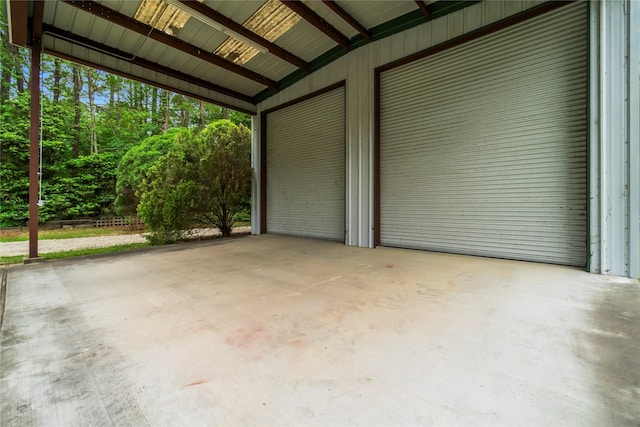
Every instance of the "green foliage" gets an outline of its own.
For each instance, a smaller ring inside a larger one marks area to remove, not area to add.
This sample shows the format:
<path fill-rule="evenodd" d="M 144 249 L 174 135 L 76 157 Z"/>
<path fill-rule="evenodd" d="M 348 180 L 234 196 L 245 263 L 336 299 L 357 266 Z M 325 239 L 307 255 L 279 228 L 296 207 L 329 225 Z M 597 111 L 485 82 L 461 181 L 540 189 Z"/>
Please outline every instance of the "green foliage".
<path fill-rule="evenodd" d="M 229 236 L 237 216 L 246 206 L 250 191 L 251 176 L 250 155 L 250 131 L 245 127 L 236 125 L 227 120 L 220 120 L 213 123 L 200 132 L 181 133 L 177 139 L 175 150 L 167 153 L 149 170 L 146 183 L 142 186 L 142 195 L 138 209 L 138 213 L 153 232 L 149 239 L 155 244 L 172 242 L 181 237 L 182 230 L 186 230 L 195 222 L 206 225 L 215 225 L 224 236 Z"/>
<path fill-rule="evenodd" d="M 28 216 L 28 173 L 29 151 L 29 122 L 22 117 L 29 117 L 29 97 L 22 94 L 0 104 L 0 226 L 17 225 L 25 221 Z"/>
<path fill-rule="evenodd" d="M 147 179 L 147 175 L 151 167 L 164 155 L 174 150 L 176 138 L 180 133 L 184 133 L 187 129 L 177 128 L 168 130 L 165 134 L 151 136 L 145 139 L 137 145 L 130 148 L 121 159 L 117 167 L 116 176 L 116 191 L 115 208 L 118 214 L 122 215 L 135 214 L 141 194 L 140 189 L 141 184 Z"/>
<path fill-rule="evenodd" d="M 117 159 L 113 153 L 106 152 L 70 159 L 63 163 L 62 171 L 43 182 L 43 197 L 46 203 L 40 210 L 40 217 L 41 221 L 63 218 L 95 217 L 104 214 L 113 214 L 112 208 L 115 197 L 113 190 L 115 186 L 115 172 Z"/>
<path fill-rule="evenodd" d="M 41 132 L 42 138 L 42 197 L 46 204 L 39 209 L 39 221 L 82 218 L 113 214 L 115 208 L 124 213 L 134 213 L 138 202 L 138 186 L 145 179 L 147 171 L 155 161 L 170 150 L 178 131 L 171 128 L 179 126 L 195 129 L 226 116 L 234 123 L 250 124 L 250 118 L 244 114 L 205 103 L 114 75 L 43 55 L 42 60 Z M 10 45 L 7 40 L 6 21 L 0 15 L 0 227 L 23 225 L 28 220 L 30 101 L 29 84 L 30 56 L 27 50 Z"/>

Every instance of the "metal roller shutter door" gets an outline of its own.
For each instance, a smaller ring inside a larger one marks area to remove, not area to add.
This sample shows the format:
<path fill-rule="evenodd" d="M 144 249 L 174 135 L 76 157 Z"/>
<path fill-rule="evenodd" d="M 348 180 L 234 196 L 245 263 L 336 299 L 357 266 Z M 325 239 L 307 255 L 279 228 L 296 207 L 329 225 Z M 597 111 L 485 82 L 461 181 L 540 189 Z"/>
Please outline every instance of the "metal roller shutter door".
<path fill-rule="evenodd" d="M 345 103 L 344 86 L 297 104 L 267 114 L 267 231 L 271 233 L 330 239 L 344 241 L 345 219 Z"/>
<path fill-rule="evenodd" d="M 570 6 L 446 51 L 382 73 L 380 82 L 381 110 L 380 160 L 380 241 L 382 245 L 582 266 L 586 264 L 587 140 L 587 4 Z"/>

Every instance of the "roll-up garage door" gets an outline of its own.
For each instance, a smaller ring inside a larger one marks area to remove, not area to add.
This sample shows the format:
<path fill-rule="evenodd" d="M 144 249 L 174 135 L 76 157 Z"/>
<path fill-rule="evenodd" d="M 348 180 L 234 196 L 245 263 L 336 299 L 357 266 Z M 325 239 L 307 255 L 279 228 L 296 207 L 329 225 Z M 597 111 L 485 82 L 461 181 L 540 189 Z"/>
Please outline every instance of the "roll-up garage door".
<path fill-rule="evenodd" d="M 569 6 L 432 56 L 383 72 L 380 77 L 381 126 L 380 143 L 380 240 L 381 245 L 583 266 L 586 262 L 587 52 L 587 4 Z"/>
<path fill-rule="evenodd" d="M 345 226 L 345 109 L 344 86 L 304 101 L 267 114 L 267 232 L 271 233 L 331 239 L 343 241 Z"/>

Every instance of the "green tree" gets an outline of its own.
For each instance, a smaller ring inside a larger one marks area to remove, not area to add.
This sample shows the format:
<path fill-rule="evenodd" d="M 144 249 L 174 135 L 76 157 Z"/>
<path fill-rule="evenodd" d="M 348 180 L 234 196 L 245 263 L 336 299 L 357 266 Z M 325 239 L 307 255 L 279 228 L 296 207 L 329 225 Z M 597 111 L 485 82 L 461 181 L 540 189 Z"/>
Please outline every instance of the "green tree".
<path fill-rule="evenodd" d="M 205 225 L 213 225 L 219 229 L 223 236 L 229 236 L 237 216 L 246 206 L 246 201 L 250 192 L 251 175 L 250 154 L 250 132 L 246 127 L 237 125 L 227 120 L 218 120 L 199 132 L 195 131 L 179 134 L 176 143 L 176 149 L 163 156 L 149 171 L 147 180 L 143 186 L 138 212 L 153 233 L 151 238 L 153 243 L 162 243 L 174 241 L 181 236 L 182 230 L 189 229 L 195 222 Z"/>
<path fill-rule="evenodd" d="M 117 206 L 127 208 L 129 213 L 135 212 L 138 201 L 136 194 L 138 184 L 145 179 L 147 168 L 173 147 L 174 127 L 182 125 L 191 128 L 201 128 L 223 116 L 221 107 L 204 103 L 163 90 L 43 54 L 42 59 L 41 102 L 42 194 L 45 203 L 40 210 L 39 220 L 83 218 L 112 213 L 117 194 Z M 30 58 L 28 50 L 9 44 L 5 19 L 0 8 L 0 227 L 23 225 L 28 218 L 29 184 L 28 180 L 29 166 L 30 92 L 29 88 Z M 148 137 L 160 134 L 168 132 L 169 137 L 139 148 L 125 158 L 125 153 Z M 228 115 L 232 122 L 249 124 L 249 116 L 229 110 Z M 116 168 L 119 159 L 122 168 L 131 167 L 118 175 L 120 184 L 116 185 Z M 128 193 L 134 197 L 128 202 L 122 198 Z"/>
<path fill-rule="evenodd" d="M 29 142 L 29 93 L 23 92 L 0 104 L 0 226 L 13 226 L 23 224 L 28 217 L 28 192 Z"/>
<path fill-rule="evenodd" d="M 43 181 L 43 196 L 46 202 L 40 210 L 40 217 L 42 221 L 57 219 L 68 219 L 92 217 L 113 213 L 115 178 L 115 170 L 117 159 L 113 153 L 103 152 L 70 159 L 65 162 L 59 167 L 60 172 L 54 175 L 51 179 Z"/>
<path fill-rule="evenodd" d="M 175 142 L 178 135 L 188 131 L 183 128 L 174 128 L 163 134 L 150 136 L 128 150 L 121 159 L 117 167 L 116 176 L 116 191 L 115 208 L 118 213 L 122 215 L 135 215 L 141 194 L 141 186 L 147 179 L 150 168 L 164 155 L 175 150 Z"/>

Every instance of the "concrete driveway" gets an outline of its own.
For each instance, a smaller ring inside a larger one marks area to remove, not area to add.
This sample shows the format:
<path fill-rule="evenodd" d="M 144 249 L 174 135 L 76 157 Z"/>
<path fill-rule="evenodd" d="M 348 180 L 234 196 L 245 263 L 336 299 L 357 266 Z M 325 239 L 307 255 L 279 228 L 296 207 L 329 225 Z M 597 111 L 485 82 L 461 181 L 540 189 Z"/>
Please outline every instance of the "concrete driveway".
<path fill-rule="evenodd" d="M 145 425 L 195 426 L 201 425 L 513 425 L 638 426 L 640 418 L 640 288 L 637 281 L 593 275 L 568 267 L 384 248 L 373 250 L 349 247 L 333 242 L 265 235 L 151 249 L 138 252 L 11 267 L 8 272 L 6 309 L 1 332 L 0 410 L 2 426 Z"/>

